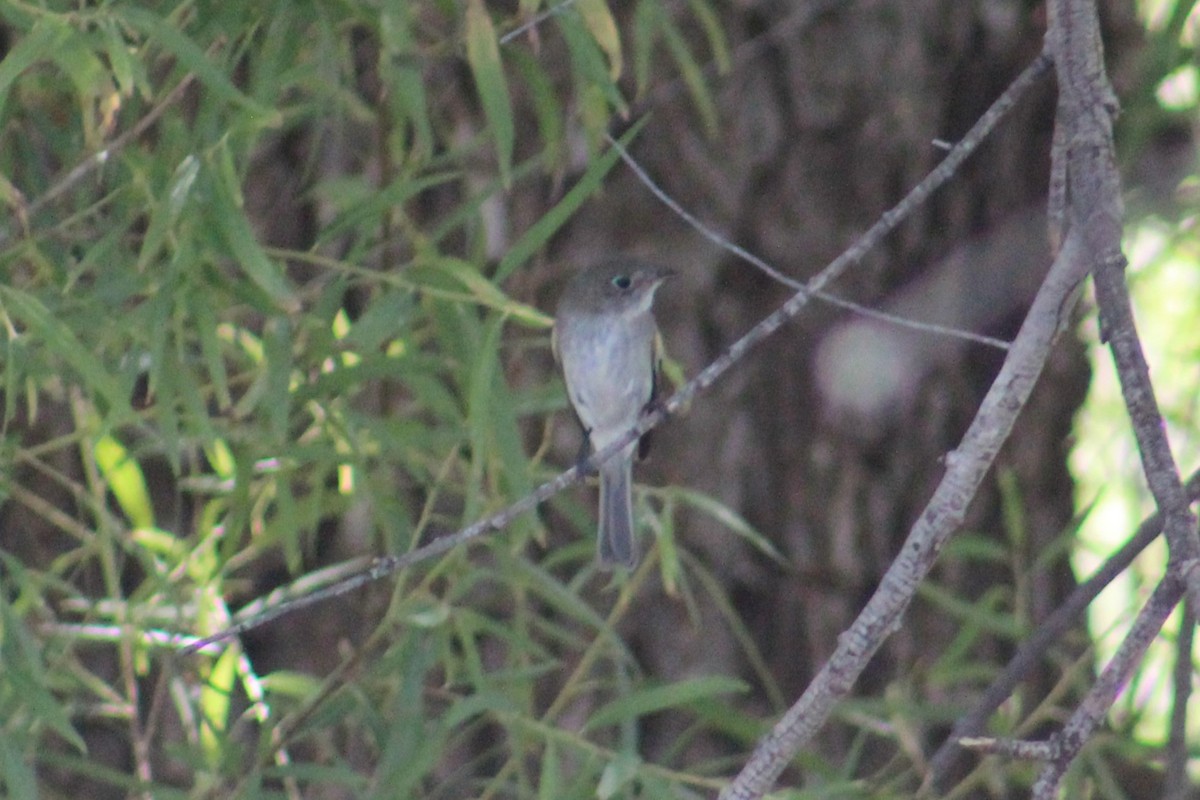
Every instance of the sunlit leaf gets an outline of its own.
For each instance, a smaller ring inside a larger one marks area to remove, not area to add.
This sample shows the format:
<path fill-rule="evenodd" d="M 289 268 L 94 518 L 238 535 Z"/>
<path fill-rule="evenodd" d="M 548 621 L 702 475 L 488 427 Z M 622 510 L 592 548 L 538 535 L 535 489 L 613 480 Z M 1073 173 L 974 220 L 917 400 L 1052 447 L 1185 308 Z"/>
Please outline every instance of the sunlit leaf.
<path fill-rule="evenodd" d="M 581 17 L 592 36 L 609 57 L 609 77 L 615 82 L 621 75 L 623 61 L 619 31 L 607 4 L 607 0 L 577 0 L 574 7 Z"/>
<path fill-rule="evenodd" d="M 97 465 L 123 512 L 137 528 L 150 528 L 154 526 L 154 511 L 141 467 L 130 455 L 125 447 L 111 435 L 105 435 L 98 438 L 93 447 Z"/>

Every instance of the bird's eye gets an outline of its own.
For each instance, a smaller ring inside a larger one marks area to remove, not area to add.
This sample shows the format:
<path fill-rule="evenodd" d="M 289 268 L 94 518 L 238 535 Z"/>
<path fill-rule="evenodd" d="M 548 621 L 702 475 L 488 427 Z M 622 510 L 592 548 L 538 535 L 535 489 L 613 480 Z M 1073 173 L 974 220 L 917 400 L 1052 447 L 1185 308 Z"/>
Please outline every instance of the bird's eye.
<path fill-rule="evenodd" d="M 632 284 L 631 278 L 626 275 L 618 275 L 612 279 L 612 285 L 621 290 L 626 290 L 630 288 Z"/>

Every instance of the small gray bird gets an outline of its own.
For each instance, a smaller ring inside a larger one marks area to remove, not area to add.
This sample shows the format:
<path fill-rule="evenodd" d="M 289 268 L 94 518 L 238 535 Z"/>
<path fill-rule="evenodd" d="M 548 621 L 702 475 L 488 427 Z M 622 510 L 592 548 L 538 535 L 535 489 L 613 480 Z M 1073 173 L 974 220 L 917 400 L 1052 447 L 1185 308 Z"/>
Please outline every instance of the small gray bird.
<path fill-rule="evenodd" d="M 594 453 L 603 449 L 632 428 L 655 395 L 658 366 L 658 334 L 652 311 L 655 291 L 673 271 L 626 257 L 617 257 L 582 270 L 570 280 L 557 305 L 552 342 L 554 353 L 563 373 L 568 396 Z M 631 490 L 632 464 L 639 445 L 636 441 L 599 467 L 600 484 L 598 558 L 601 567 L 635 566 L 640 556 L 634 539 Z"/>

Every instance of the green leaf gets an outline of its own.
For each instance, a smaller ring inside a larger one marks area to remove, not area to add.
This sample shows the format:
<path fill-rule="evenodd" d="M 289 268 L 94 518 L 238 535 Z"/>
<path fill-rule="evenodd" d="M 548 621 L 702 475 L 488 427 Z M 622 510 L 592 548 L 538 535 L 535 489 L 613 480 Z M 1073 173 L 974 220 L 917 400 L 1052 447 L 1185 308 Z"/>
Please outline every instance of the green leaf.
<path fill-rule="evenodd" d="M 194 317 L 196 334 L 200 342 L 202 356 L 208 372 L 217 405 L 222 411 L 227 410 L 232 406 L 232 401 L 226 368 L 217 331 L 218 327 L 217 317 L 211 305 L 211 295 L 201 287 L 197 287 L 189 295 L 189 306 Z"/>
<path fill-rule="evenodd" d="M 106 44 L 105 53 L 111 66 L 113 76 L 123 96 L 132 96 L 137 89 L 139 78 L 145 77 L 140 62 L 135 60 L 114 19 L 106 17 L 100 25 Z"/>
<path fill-rule="evenodd" d="M 590 92 L 604 99 L 606 107 L 611 107 L 623 115 L 628 114 L 628 106 L 615 82 L 605 57 L 592 34 L 578 14 L 558 14 L 556 21 L 566 41 L 580 94 L 584 95 Z"/>
<path fill-rule="evenodd" d="M 519 715 L 522 710 L 511 693 L 497 690 L 485 690 L 473 692 L 454 701 L 447 711 L 443 712 L 441 722 L 446 728 L 451 730 L 480 715 Z"/>
<path fill-rule="evenodd" d="M 266 382 L 265 387 L 265 410 L 275 447 L 281 447 L 286 444 L 291 405 L 290 385 L 293 363 L 292 340 L 292 326 L 286 317 L 277 317 L 268 321 L 263 334 Z"/>
<path fill-rule="evenodd" d="M 636 97 L 642 98 L 651 87 L 651 69 L 655 52 L 654 45 L 656 41 L 662 12 L 658 0 L 641 0 L 635 9 L 633 25 L 634 81 Z"/>
<path fill-rule="evenodd" d="M 577 0 L 574 7 L 598 45 L 607 55 L 610 63 L 609 76 L 614 82 L 620 77 L 622 70 L 622 51 L 618 28 L 605 0 Z"/>
<path fill-rule="evenodd" d="M 188 155 L 176 166 L 166 198 L 154 205 L 150 212 L 150 220 L 143 238 L 136 267 L 138 271 L 144 271 L 163 247 L 168 237 L 172 234 L 182 212 L 186 208 L 199 172 L 200 162 L 194 155 Z"/>
<path fill-rule="evenodd" d="M 140 465 L 130 455 L 125 447 L 111 435 L 102 435 L 94 444 L 95 459 L 100 470 L 124 514 L 137 528 L 151 528 L 155 525 L 153 507 Z"/>
<path fill-rule="evenodd" d="M 317 243 L 329 242 L 373 220 L 382 218 L 391 208 L 401 205 L 413 197 L 431 188 L 456 180 L 462 177 L 457 173 L 437 173 L 419 178 L 403 175 L 384 188 L 364 187 L 362 199 L 350 205 L 322 229 Z"/>
<path fill-rule="evenodd" d="M 788 561 L 774 546 L 771 542 L 751 525 L 745 518 L 719 501 L 703 493 L 680 488 L 670 490 L 685 503 L 710 516 L 770 558 L 783 565 L 787 565 Z"/>
<path fill-rule="evenodd" d="M 532 104 L 540 135 L 545 147 L 545 158 L 543 163 L 550 169 L 558 167 L 563 160 L 566 152 L 566 145 L 564 131 L 564 113 L 553 84 L 541 63 L 523 50 L 515 49 L 510 52 L 522 78 Z"/>
<path fill-rule="evenodd" d="M 390 85 L 392 102 L 413 129 L 412 150 L 420 157 L 428 158 L 435 150 L 435 138 L 429 116 L 428 103 L 420 65 L 422 57 L 412 36 L 412 0 L 385 0 L 380 15 L 380 76 Z"/>
<path fill-rule="evenodd" d="M 16 800 L 37 800 L 38 796 L 37 783 L 33 768 L 25 759 L 7 736 L 0 736 L 0 786 L 5 792 L 4 796 Z"/>
<path fill-rule="evenodd" d="M 87 753 L 86 743 L 73 727 L 67 710 L 44 683 L 48 675 L 47 666 L 43 661 L 41 645 L 33 640 L 22 619 L 15 614 L 6 597 L 0 596 L 0 661 L 4 666 L 3 681 L 0 685 L 0 693 L 16 700 L 23 709 L 28 709 L 40 723 L 56 733 L 80 753 Z"/>
<path fill-rule="evenodd" d="M 281 267 L 268 258 L 257 240 L 244 212 L 243 199 L 228 149 L 223 146 L 219 160 L 220 169 L 215 177 L 213 196 L 209 205 L 209 212 L 218 231 L 235 259 L 254 284 L 264 291 L 279 309 L 294 311 L 300 306 Z"/>
<path fill-rule="evenodd" d="M 731 58 L 726 39 L 723 25 L 706 0 L 689 0 L 689 5 L 704 31 L 719 74 L 726 74 L 731 68 Z"/>
<path fill-rule="evenodd" d="M 58 17 L 44 16 L 38 20 L 28 34 L 18 40 L 4 55 L 0 63 L 0 119 L 3 119 L 7 99 L 12 95 L 11 86 L 24 71 L 39 61 L 49 59 L 73 34 L 73 30 Z"/>
<path fill-rule="evenodd" d="M 222 762 L 222 748 L 229 744 L 227 724 L 229 720 L 238 661 L 241 656 L 241 648 L 236 646 L 225 649 L 211 667 L 200 692 L 199 705 L 201 711 L 200 746 L 208 764 L 214 766 Z"/>
<path fill-rule="evenodd" d="M 314 696 L 321 690 L 321 681 L 315 677 L 301 672 L 286 670 L 278 670 L 260 679 L 263 690 L 271 694 L 298 699 Z"/>
<path fill-rule="evenodd" d="M 111 70 L 95 54 L 88 37 L 73 31 L 73 35 L 54 51 L 53 61 L 73 83 L 76 97 L 82 111 L 79 118 L 83 125 L 85 136 L 85 144 L 88 149 L 98 149 L 103 146 L 102 135 L 96 126 L 97 116 L 94 109 L 98 105 L 109 101 L 115 88 L 111 80 Z"/>
<path fill-rule="evenodd" d="M 598 191 L 608 173 L 620 158 L 619 151 L 612 147 L 600 157 L 592 160 L 583 176 L 554 207 L 545 214 L 513 244 L 496 269 L 495 282 L 501 282 L 547 243 L 585 201 Z M 626 148 L 649 118 L 644 118 L 633 125 L 618 141 Z"/>
<path fill-rule="evenodd" d="M 500 173 L 506 187 L 510 184 L 515 134 L 511 103 L 494 27 L 482 0 L 469 0 L 466 15 L 467 58 L 475 81 L 477 93 L 494 138 Z"/>
<path fill-rule="evenodd" d="M 494 420 L 493 404 L 505 400 L 496 393 L 498 379 L 499 351 L 505 317 L 497 315 L 486 326 L 483 340 L 476 353 L 469 377 L 468 402 L 468 420 L 472 458 L 467 486 L 464 519 L 468 522 L 479 517 L 485 505 L 487 495 L 483 483 L 488 461 L 495 453 Z"/>
<path fill-rule="evenodd" d="M 619 723 L 667 709 L 683 707 L 693 703 L 726 694 L 745 692 L 748 687 L 744 682 L 724 676 L 715 675 L 695 678 L 639 690 L 617 699 L 599 709 L 587 722 L 584 729 L 590 730 Z"/>
<path fill-rule="evenodd" d="M 452 278 L 463 286 L 481 306 L 491 308 L 533 327 L 546 328 L 551 324 L 551 319 L 543 312 L 531 306 L 515 301 L 498 288 L 495 283 L 482 274 L 476 266 L 460 259 L 446 257 L 436 259 L 429 263 L 431 268 Z"/>
<path fill-rule="evenodd" d="M 0 301 L 3 305 L 3 310 L 26 326 L 28 335 L 37 343 L 44 344 L 50 351 L 68 364 L 82 378 L 86 388 L 101 395 L 109 404 L 110 412 L 122 417 L 129 411 L 128 398 L 121 390 L 120 385 L 97 356 L 94 347 L 86 345 L 78 339 L 70 326 L 59 317 L 48 310 L 37 298 L 18 289 L 0 285 Z"/>
<path fill-rule="evenodd" d="M 538 800 L 561 800 L 564 793 L 560 770 L 558 748 L 555 741 L 551 740 L 546 742 L 541 761 L 541 769 L 538 779 Z"/>
<path fill-rule="evenodd" d="M 596 789 L 596 797 L 600 800 L 607 800 L 616 796 L 637 777 L 638 770 L 641 765 L 641 760 L 635 755 L 631 753 L 625 753 L 619 755 L 612 761 L 605 766 Z"/>
<path fill-rule="evenodd" d="M 710 138 L 716 137 L 718 126 L 718 115 L 701 67 L 688 48 L 686 40 L 676 24 L 669 16 L 663 14 L 660 18 L 662 32 L 667 45 L 675 61 L 707 133 Z"/>
<path fill-rule="evenodd" d="M 227 70 L 219 68 L 212 63 L 204 51 L 178 29 L 176 21 L 170 22 L 149 11 L 134 5 L 126 5 L 121 8 L 121 17 L 132 26 L 155 40 L 176 58 L 183 67 L 196 75 L 198 81 L 220 99 L 250 111 L 260 126 L 274 128 L 282 125 L 282 116 L 278 110 L 261 105 L 245 95 L 230 80 Z"/>

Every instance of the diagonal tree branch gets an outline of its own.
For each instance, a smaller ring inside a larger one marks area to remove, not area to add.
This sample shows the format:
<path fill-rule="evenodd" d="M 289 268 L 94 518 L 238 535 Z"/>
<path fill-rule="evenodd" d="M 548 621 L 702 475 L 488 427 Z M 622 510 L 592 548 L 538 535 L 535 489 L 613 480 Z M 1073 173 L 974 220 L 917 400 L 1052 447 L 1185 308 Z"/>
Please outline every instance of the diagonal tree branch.
<path fill-rule="evenodd" d="M 1084 261 L 1092 266 L 1101 321 L 1101 337 L 1110 344 L 1147 480 L 1163 519 L 1163 529 L 1171 550 L 1167 574 L 1140 613 L 1120 648 L 1061 732 L 1052 737 L 1056 758 L 1042 770 L 1033 788 L 1033 798 L 1056 798 L 1066 770 L 1095 731 L 1185 590 L 1191 595 L 1193 609 L 1200 603 L 1200 541 L 1182 482 L 1169 445 L 1134 321 L 1124 278 L 1125 259 L 1120 248 L 1124 213 L 1111 124 L 1117 105 L 1105 72 L 1097 11 L 1093 0 L 1050 0 L 1048 44 L 1054 56 L 1060 91 L 1052 172 L 1066 183 L 1058 188 L 1055 200 L 1066 203 L 1066 209 L 1052 209 L 1053 218 L 1067 221 L 1068 238 L 1075 237 L 1082 244 Z"/>
<path fill-rule="evenodd" d="M 1170 546 L 1170 567 L 1185 579 L 1193 609 L 1200 609 L 1200 541 L 1168 439 L 1136 328 L 1124 275 L 1125 260 L 1121 248 L 1124 212 L 1111 123 L 1117 107 L 1104 67 L 1098 17 L 1093 0 L 1054 0 L 1050 4 L 1050 30 L 1047 41 L 1054 54 L 1060 94 L 1054 173 L 1066 175 L 1067 224 L 1078 228 L 1087 259 L 1093 264 L 1093 278 L 1100 311 L 1101 338 L 1110 345 L 1150 491 L 1164 518 L 1164 533 Z"/>
<path fill-rule="evenodd" d="M 1059 795 L 1059 785 L 1067 769 L 1108 713 L 1121 690 L 1143 658 L 1150 644 L 1158 634 L 1169 615 L 1184 595 L 1183 581 L 1169 571 L 1138 615 L 1130 631 L 1085 698 L 1061 731 L 1052 737 L 1051 744 L 1056 757 L 1042 772 L 1035 783 L 1031 795 L 1034 800 L 1055 800 Z"/>
<path fill-rule="evenodd" d="M 788 762 L 821 728 L 837 702 L 848 694 L 856 680 L 885 639 L 897 629 L 918 587 L 933 566 L 943 545 L 961 524 L 968 507 L 1027 400 L 1076 297 L 1075 289 L 1088 272 L 1076 237 L 1070 233 L 1042 285 L 998 375 L 958 448 L 946 456 L 947 471 L 876 591 L 850 628 L 839 639 L 839 646 L 797 702 L 759 744 L 747 765 L 721 796 L 723 800 L 754 800 L 769 791 Z"/>

